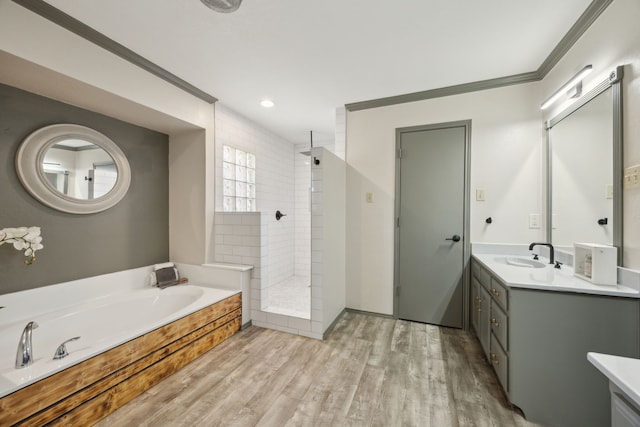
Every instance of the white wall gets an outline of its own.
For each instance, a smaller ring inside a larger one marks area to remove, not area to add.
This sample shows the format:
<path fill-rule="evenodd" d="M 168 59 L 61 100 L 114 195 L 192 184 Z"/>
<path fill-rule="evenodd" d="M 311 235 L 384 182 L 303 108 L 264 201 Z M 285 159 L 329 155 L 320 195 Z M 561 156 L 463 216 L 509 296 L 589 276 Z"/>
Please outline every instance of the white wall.
<path fill-rule="evenodd" d="M 640 28 L 637 24 L 640 13 L 640 3 L 633 0 L 616 0 L 607 9 L 542 82 L 355 112 L 347 113 L 347 252 L 349 256 L 347 267 L 347 307 L 388 314 L 392 314 L 394 183 L 394 129 L 400 127 L 468 119 L 472 119 L 471 190 L 471 242 L 525 243 L 544 238 L 545 174 L 543 121 L 565 108 L 568 103 L 560 103 L 543 114 L 539 109 L 539 104 L 586 64 L 593 64 L 595 72 L 585 80 L 584 93 L 602 80 L 616 65 L 625 64 L 625 74 L 623 86 L 624 112 L 624 167 L 640 164 Z M 640 269 L 640 189 L 624 191 L 624 266 Z M 527 218 L 529 213 L 542 213 L 543 227 L 538 230 L 528 229 Z M 473 196 L 475 188 L 485 188 L 486 202 L 476 202 Z M 368 191 L 374 192 L 374 204 L 364 204 L 364 194 Z M 485 225 L 484 218 L 493 217 L 493 224 Z"/>
<path fill-rule="evenodd" d="M 605 11 L 541 83 L 540 91 L 534 101 L 539 104 L 585 65 L 592 64 L 594 70 L 584 81 L 583 93 L 605 79 L 610 71 L 619 65 L 624 65 L 623 94 L 623 139 L 624 167 L 640 164 L 640 24 L 640 3 L 636 0 L 615 0 Z M 624 209 L 623 240 L 623 266 L 640 270 L 640 189 L 623 190 Z M 545 119 L 554 116 L 557 112 L 566 107 L 567 103 L 560 103 L 545 114 Z"/>
<path fill-rule="evenodd" d="M 543 229 L 528 229 L 528 217 L 530 213 L 542 214 L 544 183 L 541 172 L 543 167 L 543 140 L 541 112 L 532 100 L 537 97 L 537 84 L 533 83 L 348 113 L 347 118 L 347 276 L 347 307 L 366 311 L 393 314 L 395 151 L 395 128 L 471 119 L 471 192 L 475 195 L 475 188 L 484 188 L 486 196 L 485 202 L 471 201 L 470 241 L 516 243 L 536 241 L 544 237 Z M 373 192 L 373 203 L 365 203 L 365 192 Z M 493 220 L 491 225 L 485 224 L 485 218 L 491 216 Z"/>
<path fill-rule="evenodd" d="M 168 134 L 170 141 L 170 254 L 177 261 L 195 264 L 203 263 L 212 252 L 211 231 L 213 220 L 213 183 L 205 159 L 212 159 L 214 117 L 213 106 L 152 75 L 147 72 L 10 1 L 1 1 L 0 9 L 0 82 L 119 119 Z"/>
<path fill-rule="evenodd" d="M 256 176 L 257 210 L 264 213 L 267 219 L 267 252 L 269 257 L 268 270 L 262 274 L 263 287 L 278 283 L 294 274 L 295 222 L 294 195 L 294 144 L 268 131 L 218 102 L 216 106 L 215 132 L 216 138 L 216 210 L 223 211 L 222 170 L 222 145 L 229 145 L 256 154 Z M 275 218 L 276 209 L 288 215 L 277 222 Z"/>
<path fill-rule="evenodd" d="M 311 174 L 310 157 L 298 153 L 308 150 L 307 146 L 300 144 L 294 146 L 295 180 L 294 209 L 295 221 L 294 274 L 297 276 L 310 278 L 311 272 L 311 209 L 310 198 Z"/>
<path fill-rule="evenodd" d="M 205 146 L 203 142 L 204 130 L 192 130 L 172 135 L 169 144 L 169 208 L 170 228 L 169 232 L 170 248 L 170 259 L 175 262 L 179 262 L 187 264 L 201 264 L 213 260 L 207 256 L 210 252 L 206 237 L 211 235 L 207 230 L 204 205 L 205 201 Z"/>
<path fill-rule="evenodd" d="M 324 148 L 313 148 L 312 158 L 320 160 L 319 165 L 312 164 L 312 271 L 312 320 L 322 319 L 322 332 L 325 333 L 345 308 L 346 281 L 346 249 L 345 245 L 346 211 L 346 193 L 344 184 L 346 179 L 346 167 L 344 161 Z"/>

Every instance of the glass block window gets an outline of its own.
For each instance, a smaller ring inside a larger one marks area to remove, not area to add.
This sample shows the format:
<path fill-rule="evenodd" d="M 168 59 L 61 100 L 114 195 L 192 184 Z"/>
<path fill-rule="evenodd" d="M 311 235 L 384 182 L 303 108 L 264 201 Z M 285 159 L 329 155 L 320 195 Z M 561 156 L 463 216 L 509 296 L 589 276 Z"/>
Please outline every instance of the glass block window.
<path fill-rule="evenodd" d="M 223 211 L 252 212 L 256 211 L 256 175 L 255 171 L 256 163 L 255 155 L 223 144 Z"/>

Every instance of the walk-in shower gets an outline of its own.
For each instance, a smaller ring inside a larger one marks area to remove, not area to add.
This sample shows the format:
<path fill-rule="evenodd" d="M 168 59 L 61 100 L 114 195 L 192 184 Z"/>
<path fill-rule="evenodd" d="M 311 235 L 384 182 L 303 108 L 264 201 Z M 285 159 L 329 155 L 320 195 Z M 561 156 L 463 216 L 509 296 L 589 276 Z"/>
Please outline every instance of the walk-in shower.
<path fill-rule="evenodd" d="M 294 152 L 293 159 L 294 192 L 293 203 L 293 212 L 280 212 L 285 215 L 270 226 L 277 227 L 293 226 L 293 238 L 279 243 L 293 245 L 291 275 L 268 285 L 263 293 L 262 306 L 264 311 L 296 317 L 310 319 L 311 305 L 311 215 L 310 188 L 311 182 L 310 151 L 304 151 L 305 145 L 297 145 L 293 147 Z"/>

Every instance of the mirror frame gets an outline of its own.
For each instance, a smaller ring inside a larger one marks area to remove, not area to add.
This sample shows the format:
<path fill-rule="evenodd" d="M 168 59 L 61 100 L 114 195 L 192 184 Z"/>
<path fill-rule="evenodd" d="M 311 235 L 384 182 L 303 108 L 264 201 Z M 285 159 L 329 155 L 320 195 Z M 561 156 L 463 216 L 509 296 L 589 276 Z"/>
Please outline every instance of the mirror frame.
<path fill-rule="evenodd" d="M 21 144 L 16 154 L 15 165 L 18 177 L 25 188 L 32 196 L 42 203 L 50 207 L 63 212 L 75 214 L 90 214 L 100 212 L 110 208 L 117 204 L 126 194 L 129 188 L 131 180 L 131 170 L 125 155 L 119 147 L 109 138 L 96 130 L 83 126 L 72 124 L 55 124 L 40 128 L 30 134 Z M 107 152 L 114 160 L 118 173 L 115 185 L 107 194 L 95 199 L 86 200 L 70 197 L 58 191 L 49 183 L 44 174 L 43 161 L 48 149 L 58 142 L 68 139 L 80 139 L 93 143 Z"/>
<path fill-rule="evenodd" d="M 617 247 L 618 265 L 622 266 L 623 238 L 623 149 L 622 104 L 622 90 L 623 66 L 617 66 L 606 79 L 567 108 L 545 123 L 547 146 L 547 199 L 546 222 L 547 226 L 546 235 L 548 243 L 552 241 L 552 138 L 549 131 L 556 125 L 606 90 L 612 87 L 612 102 L 613 124 L 612 134 L 613 152 L 613 246 Z"/>

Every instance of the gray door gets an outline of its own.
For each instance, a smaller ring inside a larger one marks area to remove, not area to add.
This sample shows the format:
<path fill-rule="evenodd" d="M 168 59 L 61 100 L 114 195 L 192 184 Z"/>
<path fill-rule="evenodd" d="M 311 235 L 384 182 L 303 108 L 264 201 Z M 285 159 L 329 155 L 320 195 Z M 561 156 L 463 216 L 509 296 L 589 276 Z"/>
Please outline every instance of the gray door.
<path fill-rule="evenodd" d="M 398 224 L 396 246 L 397 313 L 399 318 L 415 321 L 459 328 L 463 328 L 463 289 L 465 212 L 466 146 L 468 127 L 463 124 L 458 126 L 413 128 L 398 131 L 399 160 L 398 165 L 397 204 Z"/>

